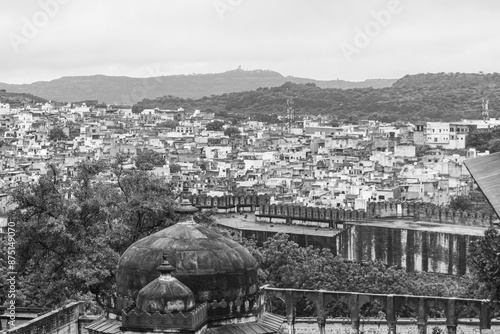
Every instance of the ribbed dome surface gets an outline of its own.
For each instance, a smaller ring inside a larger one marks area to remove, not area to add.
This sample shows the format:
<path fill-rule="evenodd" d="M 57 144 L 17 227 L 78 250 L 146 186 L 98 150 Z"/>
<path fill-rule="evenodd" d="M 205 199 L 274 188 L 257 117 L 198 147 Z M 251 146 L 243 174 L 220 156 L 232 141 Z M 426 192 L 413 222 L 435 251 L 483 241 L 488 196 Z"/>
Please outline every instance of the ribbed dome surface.
<path fill-rule="evenodd" d="M 117 273 L 117 282 L 118 308 L 125 307 L 135 300 L 139 291 L 158 276 L 156 268 L 162 261 L 162 255 L 165 254 L 169 263 L 175 267 L 174 276 L 192 290 L 197 302 L 209 301 L 225 299 L 226 301 L 238 299 L 255 293 L 257 288 L 257 263 L 250 253 L 241 245 L 203 226 L 193 223 L 179 223 L 154 234 L 137 241 L 126 250 L 119 261 Z"/>
<path fill-rule="evenodd" d="M 164 253 L 163 258 L 164 260 L 162 264 L 155 269 L 160 273 L 160 276 L 141 289 L 138 294 L 136 304 L 136 308 L 140 310 L 151 314 L 156 312 L 163 313 L 189 311 L 195 306 L 195 302 L 193 293 L 189 288 L 170 274 L 175 270 L 168 262 L 167 257 Z"/>
<path fill-rule="evenodd" d="M 186 286 L 174 278 L 169 281 L 162 280 L 157 278 L 140 290 L 137 299 L 137 308 L 140 310 L 151 313 L 158 312 L 162 313 L 182 311 L 189 311 L 194 307 L 195 303 L 194 297 L 192 291 Z"/>

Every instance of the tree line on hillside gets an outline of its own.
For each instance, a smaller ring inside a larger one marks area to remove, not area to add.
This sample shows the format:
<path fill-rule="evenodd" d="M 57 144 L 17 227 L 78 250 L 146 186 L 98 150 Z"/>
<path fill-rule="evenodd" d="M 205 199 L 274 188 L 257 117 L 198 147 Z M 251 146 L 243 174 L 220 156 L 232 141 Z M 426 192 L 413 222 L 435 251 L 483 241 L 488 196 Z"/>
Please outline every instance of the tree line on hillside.
<path fill-rule="evenodd" d="M 258 119 L 264 115 L 286 115 L 287 99 L 293 98 L 296 115 L 329 115 L 342 120 L 354 115 L 359 119 L 371 119 L 385 122 L 408 121 L 457 121 L 464 118 L 477 119 L 481 118 L 482 98 L 488 98 L 491 106 L 490 117 L 500 117 L 500 112 L 494 107 L 500 104 L 500 74 L 481 77 L 457 74 L 444 74 L 408 76 L 397 81 L 392 87 L 377 89 L 370 88 L 350 89 L 322 89 L 312 83 L 304 84 L 296 84 L 288 82 L 278 87 L 265 87 L 250 91 L 207 96 L 197 99 L 185 99 L 168 95 L 151 100 L 146 99 L 133 106 L 133 112 L 139 112 L 147 108 L 174 109 L 182 107 L 187 110 L 196 109 L 204 110 L 209 109 L 217 113 L 228 112 Z"/>

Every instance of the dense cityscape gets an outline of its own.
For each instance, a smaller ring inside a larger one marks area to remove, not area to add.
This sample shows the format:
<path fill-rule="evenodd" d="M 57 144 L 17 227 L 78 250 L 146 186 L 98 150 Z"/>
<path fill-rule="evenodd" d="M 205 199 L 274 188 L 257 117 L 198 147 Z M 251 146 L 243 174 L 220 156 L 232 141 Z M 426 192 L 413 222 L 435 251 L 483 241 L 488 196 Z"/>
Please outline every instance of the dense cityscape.
<path fill-rule="evenodd" d="M 468 134 L 492 129 L 500 124 L 498 119 L 477 119 L 452 122 L 386 123 L 370 120 L 353 120 L 331 126 L 332 120 L 327 116 L 312 116 L 295 115 L 293 108 L 285 105 L 281 122 L 275 124 L 249 120 L 237 120 L 220 117 L 210 110 L 184 110 L 181 105 L 177 110 L 148 109 L 135 113 L 128 109 L 99 105 L 90 101 L 57 106 L 47 102 L 11 109 L 8 103 L 1 104 L 2 154 L 2 213 L 8 211 L 8 192 L 19 184 L 36 182 L 48 172 L 47 164 L 53 164 L 68 176 L 72 175 L 77 164 L 85 160 L 114 159 L 121 154 L 128 158 L 125 168 L 138 168 L 133 162 L 138 155 L 150 160 L 148 170 L 181 187 L 182 181 L 190 181 L 192 195 L 220 196 L 245 194 L 270 195 L 272 203 L 283 203 L 367 211 L 367 203 L 375 201 L 415 201 L 447 207 L 453 198 L 467 195 L 476 189 L 462 161 L 489 153 L 468 144 Z M 116 175 L 107 175 L 109 182 L 116 181 Z"/>
<path fill-rule="evenodd" d="M 159 0 L 41 0 L 0 2 L 0 292 L 0 334 L 500 334 L 500 75 L 498 71 L 500 2 L 376 0 L 369 1 Z"/>

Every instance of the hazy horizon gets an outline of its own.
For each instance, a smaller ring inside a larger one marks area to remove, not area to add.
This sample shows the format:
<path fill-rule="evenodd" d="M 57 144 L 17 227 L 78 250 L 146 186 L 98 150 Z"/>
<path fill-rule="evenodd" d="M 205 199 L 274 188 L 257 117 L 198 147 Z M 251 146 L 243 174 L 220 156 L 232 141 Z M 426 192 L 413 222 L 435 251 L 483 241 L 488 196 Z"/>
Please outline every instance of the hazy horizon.
<path fill-rule="evenodd" d="M 500 2 L 492 0 L 476 2 L 462 0 L 434 2 L 430 0 L 365 0 L 341 1 L 319 0 L 313 2 L 278 0 L 267 2 L 263 0 L 172 0 L 168 1 L 154 0 L 143 2 L 136 0 L 40 0 L 36 1 L 0 1 L 0 82 L 12 84 L 27 84 L 39 81 L 50 81 L 65 76 L 100 75 L 144 78 L 164 75 L 221 73 L 240 67 L 246 70 L 258 69 L 275 71 L 283 75 L 318 80 L 342 80 L 359 82 L 370 79 L 398 79 L 408 74 L 450 72 L 473 73 L 489 73 L 498 72 L 497 60 L 500 55 L 500 46 L 496 32 L 500 30 Z"/>
<path fill-rule="evenodd" d="M 14 83 L 9 82 L 1 81 L 0 82 L 5 84 L 26 85 L 32 84 L 38 82 L 48 82 L 66 77 L 88 77 L 97 76 L 118 77 L 137 78 L 135 79 L 148 78 L 152 78 L 157 76 L 142 76 L 119 75 L 115 74 L 111 75 L 99 73 L 92 74 L 72 75 L 65 75 L 60 77 L 44 80 L 38 80 L 30 82 Z M 290 75 L 286 75 L 278 72 L 271 69 L 267 70 L 257 69 L 242 69 L 242 70 L 250 72 L 251 71 L 258 71 L 258 70 L 275 72 L 281 74 L 284 78 L 291 77 L 321 81 L 334 81 L 336 80 L 352 82 L 363 82 L 369 80 L 396 80 L 401 78 L 370 78 L 359 80 L 349 80 L 340 78 L 324 79 L 320 79 L 308 77 L 298 77 Z M 179 76 L 204 75 L 219 74 L 234 70 L 236 69 L 230 69 L 220 72 L 206 73 L 172 74 L 163 74 L 158 76 Z"/>

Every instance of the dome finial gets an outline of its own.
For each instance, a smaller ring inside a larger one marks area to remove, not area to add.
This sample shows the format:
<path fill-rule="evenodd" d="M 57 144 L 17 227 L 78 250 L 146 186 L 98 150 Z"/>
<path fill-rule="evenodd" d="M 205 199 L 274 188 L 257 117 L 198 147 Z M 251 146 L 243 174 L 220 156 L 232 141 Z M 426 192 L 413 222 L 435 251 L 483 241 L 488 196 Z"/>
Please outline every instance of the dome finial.
<path fill-rule="evenodd" d="M 180 195 L 179 198 L 179 203 L 178 201 L 179 206 L 176 208 L 175 212 L 184 216 L 185 217 L 181 217 L 181 222 L 189 222 L 191 221 L 190 216 L 198 211 L 198 210 L 199 209 L 192 205 L 191 201 L 190 200 L 191 194 L 189 191 L 189 182 L 184 180 L 183 185 L 183 190 Z"/>
<path fill-rule="evenodd" d="M 161 274 L 158 278 L 152 281 L 140 290 L 137 296 L 136 303 L 138 309 L 145 312 L 151 313 L 158 312 L 162 313 L 173 312 L 180 312 L 192 310 L 195 304 L 195 300 L 193 292 L 185 285 L 170 274 L 176 269 L 169 263 L 167 253 L 162 254 L 163 262 L 155 269 Z"/>
<path fill-rule="evenodd" d="M 160 274 L 160 278 L 167 278 L 171 277 L 171 273 L 176 270 L 175 269 L 169 262 L 168 259 L 168 255 L 165 253 L 162 254 L 163 261 L 156 269 Z"/>

